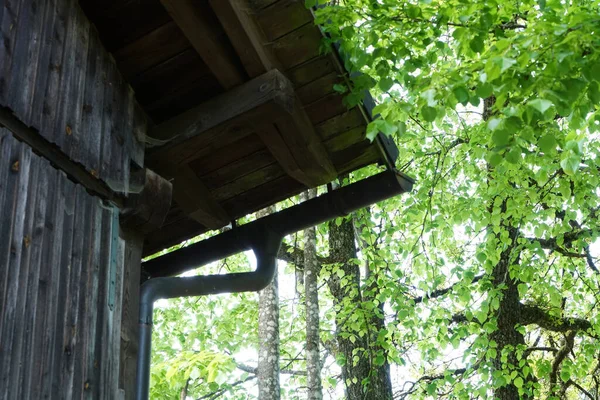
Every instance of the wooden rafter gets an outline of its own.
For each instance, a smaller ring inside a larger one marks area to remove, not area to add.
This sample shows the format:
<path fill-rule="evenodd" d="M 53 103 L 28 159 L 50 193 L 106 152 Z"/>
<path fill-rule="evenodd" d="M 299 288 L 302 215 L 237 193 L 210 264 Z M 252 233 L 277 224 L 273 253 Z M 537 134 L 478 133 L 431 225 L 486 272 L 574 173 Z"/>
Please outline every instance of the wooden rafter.
<path fill-rule="evenodd" d="M 304 109 L 297 107 L 291 117 L 273 121 L 274 125 L 263 127 L 258 134 L 274 156 L 288 174 L 303 183 L 313 186 L 316 182 L 323 183 L 323 177 L 335 178 L 335 171 L 326 152 L 312 126 Z M 281 69 L 281 64 L 273 53 L 264 36 L 250 12 L 251 8 L 243 0 L 208 0 L 228 35 L 248 74 L 253 77 L 273 69 Z M 294 103 L 301 104 L 294 92 Z"/>
<path fill-rule="evenodd" d="M 227 47 L 228 43 L 219 36 L 211 17 L 212 12 L 205 2 L 190 0 L 160 0 L 163 5 L 203 60 L 208 66 L 223 88 L 228 89 L 243 83 L 245 79 L 244 73 L 236 63 L 235 54 Z"/>
<path fill-rule="evenodd" d="M 168 121 L 150 130 L 150 137 L 167 140 L 166 144 L 149 152 L 149 160 L 156 170 L 161 171 L 161 165 L 185 165 L 214 149 L 215 143 L 222 145 L 236 140 L 243 136 L 253 132 L 257 133 L 286 173 L 307 186 L 315 186 L 331 181 L 337 174 L 312 125 L 301 106 L 289 80 L 277 70 L 273 70 Z"/>
<path fill-rule="evenodd" d="M 260 29 L 253 18 L 248 11 L 248 7 L 243 7 L 241 1 L 237 0 L 209 0 L 211 6 L 225 30 L 242 62 L 249 76 L 253 78 L 273 69 L 281 69 L 280 64 L 274 55 L 273 55 L 269 46 L 265 45 L 266 41 Z"/>

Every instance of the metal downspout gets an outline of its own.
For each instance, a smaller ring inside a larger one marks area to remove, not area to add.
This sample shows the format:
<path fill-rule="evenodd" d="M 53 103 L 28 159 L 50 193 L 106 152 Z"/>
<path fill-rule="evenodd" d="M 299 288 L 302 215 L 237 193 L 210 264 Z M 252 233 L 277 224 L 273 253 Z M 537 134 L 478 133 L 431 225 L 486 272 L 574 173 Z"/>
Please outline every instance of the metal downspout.
<path fill-rule="evenodd" d="M 254 272 L 235 273 L 220 275 L 210 275 L 190 277 L 161 277 L 148 280 L 140 287 L 139 338 L 138 367 L 136 379 L 136 400 L 147 400 L 149 396 L 151 353 L 151 344 L 154 302 L 161 299 L 196 296 L 224 293 L 235 293 L 262 290 L 272 281 L 277 264 L 277 256 L 283 237 L 272 231 L 264 230 L 261 235 L 257 236 L 256 244 L 252 246 L 257 260 L 257 268 Z"/>
<path fill-rule="evenodd" d="M 140 288 L 139 341 L 138 364 L 136 382 L 136 400 L 147 400 L 149 395 L 152 319 L 154 302 L 159 299 L 252 291 L 257 291 L 266 287 L 272 280 L 277 263 L 277 256 L 282 239 L 286 235 L 329 220 L 347 215 L 356 210 L 411 190 L 414 181 L 409 177 L 395 171 L 388 170 L 379 174 L 333 191 L 300 204 L 184 248 L 144 263 L 144 267 L 153 276 L 161 275 L 166 271 L 180 273 L 249 249 L 253 250 L 257 259 L 257 269 L 251 272 L 190 277 L 156 277 L 145 282 Z"/>

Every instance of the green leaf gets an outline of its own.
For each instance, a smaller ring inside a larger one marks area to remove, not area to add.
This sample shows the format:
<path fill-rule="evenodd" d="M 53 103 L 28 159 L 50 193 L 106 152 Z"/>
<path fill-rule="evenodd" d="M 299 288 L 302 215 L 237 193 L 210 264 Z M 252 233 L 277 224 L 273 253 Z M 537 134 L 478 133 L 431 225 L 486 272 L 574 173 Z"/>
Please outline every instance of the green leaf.
<path fill-rule="evenodd" d="M 391 78 L 387 77 L 385 77 L 381 79 L 378 84 L 379 87 L 382 92 L 386 92 L 390 90 L 392 87 L 394 83 L 394 82 Z"/>
<path fill-rule="evenodd" d="M 523 378 L 519 377 L 517 377 L 513 380 L 513 384 L 518 388 L 520 388 L 522 387 L 524 383 Z"/>
<path fill-rule="evenodd" d="M 502 122 L 502 119 L 498 118 L 492 118 L 488 121 L 487 128 L 493 131 L 499 127 Z"/>
<path fill-rule="evenodd" d="M 484 83 L 480 85 L 477 88 L 476 92 L 479 97 L 483 99 L 489 98 L 492 94 L 493 92 L 493 86 L 488 83 Z"/>
<path fill-rule="evenodd" d="M 511 136 L 507 130 L 503 129 L 498 129 L 494 131 L 493 130 L 492 139 L 493 143 L 497 146 L 502 147 L 507 146 L 510 141 Z"/>
<path fill-rule="evenodd" d="M 572 154 L 562 159 L 560 165 L 564 172 L 568 175 L 574 175 L 577 171 L 579 169 L 580 163 L 580 159 L 577 155 Z"/>
<path fill-rule="evenodd" d="M 469 100 L 469 93 L 467 89 L 463 86 L 460 86 L 453 89 L 453 93 L 457 100 L 457 101 L 463 105 L 467 104 Z"/>
<path fill-rule="evenodd" d="M 477 36 L 471 40 L 469 44 L 469 45 L 471 49 L 472 50 L 477 53 L 481 53 L 483 51 L 484 47 L 484 40 L 482 36 Z"/>
<path fill-rule="evenodd" d="M 433 122 L 436 118 L 437 112 L 435 108 L 429 106 L 425 106 L 421 108 L 421 115 L 424 120 L 428 122 Z"/>
<path fill-rule="evenodd" d="M 334 84 L 333 87 L 334 90 L 339 93 L 343 93 L 347 92 L 348 88 L 345 85 L 341 84 Z"/>
<path fill-rule="evenodd" d="M 543 99 L 538 98 L 530 101 L 527 104 L 541 113 L 545 113 L 553 104 L 551 101 Z"/>
<path fill-rule="evenodd" d="M 555 139 L 554 135 L 550 134 L 547 134 L 543 136 L 538 140 L 538 148 L 545 153 L 549 153 L 555 150 L 557 145 L 556 139 Z"/>
<path fill-rule="evenodd" d="M 507 161 L 512 164 L 518 164 L 521 160 L 521 152 L 520 148 L 516 147 L 514 147 L 507 153 L 506 158 Z"/>
<path fill-rule="evenodd" d="M 378 366 L 380 366 L 384 365 L 385 361 L 385 357 L 383 355 L 379 354 L 374 358 L 374 364 Z"/>
<path fill-rule="evenodd" d="M 500 68 L 500 72 L 503 73 L 507 70 L 510 69 L 513 65 L 517 63 L 518 62 L 514 59 L 505 57 L 501 57 L 499 62 Z"/>
<path fill-rule="evenodd" d="M 433 89 L 429 89 L 421 93 L 421 97 L 425 99 L 427 101 L 427 105 L 430 107 L 435 107 L 437 103 L 435 99 L 436 91 Z"/>
<path fill-rule="evenodd" d="M 493 167 L 495 167 L 502 163 L 503 159 L 502 155 L 500 153 L 496 152 L 493 152 L 489 154 L 488 159 L 489 164 Z"/>
<path fill-rule="evenodd" d="M 407 127 L 405 122 L 401 121 L 399 121 L 397 125 L 398 127 L 398 131 L 399 135 L 404 135 L 402 134 L 406 133 Z"/>
<path fill-rule="evenodd" d="M 379 133 L 379 129 L 377 123 L 375 122 L 379 120 L 377 120 L 370 122 L 367 126 L 366 133 L 366 137 L 372 142 Z"/>

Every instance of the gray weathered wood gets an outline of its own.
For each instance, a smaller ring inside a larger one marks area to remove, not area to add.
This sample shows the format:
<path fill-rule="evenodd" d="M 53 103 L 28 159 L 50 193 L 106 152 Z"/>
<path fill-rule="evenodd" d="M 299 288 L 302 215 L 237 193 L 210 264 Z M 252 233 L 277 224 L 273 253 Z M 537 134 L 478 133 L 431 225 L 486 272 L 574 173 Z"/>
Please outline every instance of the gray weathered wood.
<path fill-rule="evenodd" d="M 215 24 L 210 18 L 210 14 L 206 9 L 206 3 L 190 0 L 160 0 L 165 7 L 173 19 L 181 29 L 187 38 L 222 86 L 226 89 L 236 86 L 244 82 L 245 78 L 239 67 L 235 62 L 234 54 L 227 47 L 228 43 L 218 36 Z"/>
<path fill-rule="evenodd" d="M 123 292 L 122 311 L 122 317 L 120 341 L 119 386 L 124 392 L 124 399 L 133 399 L 135 391 L 135 383 L 137 368 L 139 292 L 141 264 L 143 243 L 144 237 L 138 232 L 127 230 L 122 230 L 121 235 L 126 244 L 124 260 Z"/>

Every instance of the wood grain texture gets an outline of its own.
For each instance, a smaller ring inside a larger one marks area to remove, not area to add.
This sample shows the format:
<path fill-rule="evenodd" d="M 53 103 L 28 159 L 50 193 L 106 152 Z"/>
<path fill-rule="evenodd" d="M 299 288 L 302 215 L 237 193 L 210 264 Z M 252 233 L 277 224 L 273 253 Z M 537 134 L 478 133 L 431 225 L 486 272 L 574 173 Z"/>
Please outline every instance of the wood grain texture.
<path fill-rule="evenodd" d="M 246 71 L 251 78 L 253 78 L 273 69 L 281 69 L 281 65 L 273 53 L 271 48 L 266 44 L 267 40 L 262 31 L 251 14 L 248 6 L 242 0 L 208 0 L 217 17 L 223 26 L 227 34 L 243 64 Z"/>
<path fill-rule="evenodd" d="M 236 86 L 244 82 L 246 78 L 237 61 L 228 41 L 220 34 L 218 24 L 210 8 L 205 2 L 186 0 L 161 0 L 171 17 L 185 35 L 194 48 L 209 67 L 220 84 L 226 89 Z"/>
<path fill-rule="evenodd" d="M 3 267 L 0 271 L 0 382 L 0 398 L 115 398 L 117 392 L 118 358 L 120 342 L 120 293 L 119 272 L 123 267 L 122 252 L 111 253 L 112 247 L 114 234 L 118 235 L 118 215 L 115 208 L 107 209 L 100 200 L 92 196 L 32 151 L 26 144 L 19 142 L 5 129 L 0 130 L 0 262 Z M 114 281 L 115 298 L 112 302 L 112 312 L 118 313 L 119 317 L 108 314 L 99 305 L 108 304 L 108 290 Z M 103 259 L 104 254 L 113 255 L 115 275 L 108 274 L 108 258 Z M 116 354 L 116 364 L 107 362 L 110 354 Z M 109 323 L 111 330 L 101 329 Z"/>
<path fill-rule="evenodd" d="M 121 88 L 128 85 L 121 78 L 112 58 L 103 47 L 96 31 L 75 0 L 10 0 L 0 4 L 0 26 L 4 42 L 0 49 L 0 106 L 4 112 L 8 110 L 20 123 L 38 133 L 75 163 L 82 165 L 89 175 L 110 184 L 126 195 L 129 164 L 133 161 L 139 165 L 143 162 L 143 136 L 132 132 L 131 119 L 144 120 L 140 106 L 132 105 L 130 93 L 125 90 L 116 91 L 110 86 L 116 83 Z M 110 124 L 114 115 L 122 111 L 127 114 L 122 116 L 122 124 Z"/>

